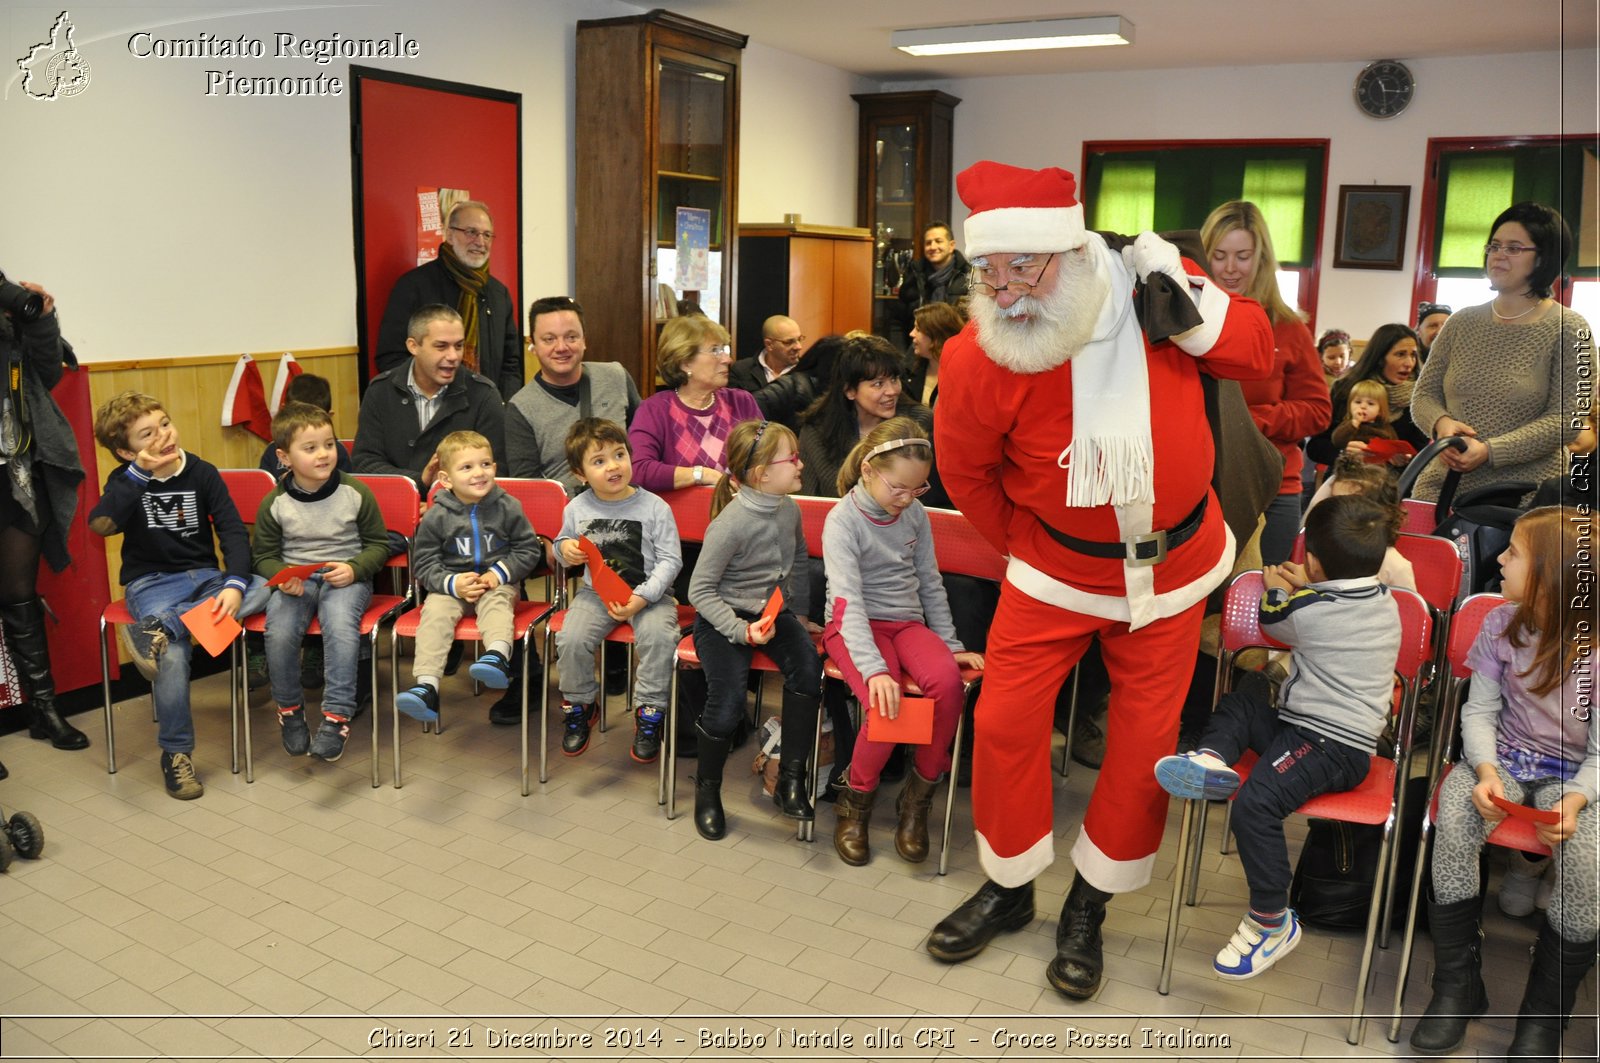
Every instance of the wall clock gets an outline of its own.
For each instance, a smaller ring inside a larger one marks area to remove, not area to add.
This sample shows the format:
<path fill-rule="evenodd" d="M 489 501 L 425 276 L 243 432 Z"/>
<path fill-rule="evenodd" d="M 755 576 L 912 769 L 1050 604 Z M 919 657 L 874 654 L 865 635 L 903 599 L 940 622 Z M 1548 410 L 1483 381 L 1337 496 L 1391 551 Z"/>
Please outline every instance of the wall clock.
<path fill-rule="evenodd" d="M 1357 75 L 1354 86 L 1354 95 L 1357 106 L 1371 118 L 1385 119 L 1397 116 L 1411 103 L 1415 90 L 1415 80 L 1410 70 L 1400 61 L 1382 58 L 1369 64 Z"/>

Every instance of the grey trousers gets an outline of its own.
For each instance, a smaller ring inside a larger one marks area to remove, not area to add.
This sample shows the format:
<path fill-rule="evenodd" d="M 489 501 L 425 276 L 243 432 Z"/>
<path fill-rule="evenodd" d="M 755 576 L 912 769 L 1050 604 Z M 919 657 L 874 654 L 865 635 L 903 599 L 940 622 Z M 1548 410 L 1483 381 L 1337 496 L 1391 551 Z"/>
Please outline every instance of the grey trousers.
<path fill-rule="evenodd" d="M 432 593 L 424 600 L 416 640 L 412 675 L 441 677 L 457 623 L 468 611 L 475 614 L 482 642 L 486 644 L 498 641 L 513 643 L 513 610 L 521 588 L 515 584 L 505 584 L 485 593 L 473 604 L 444 593 Z"/>
<path fill-rule="evenodd" d="M 1478 779 L 1471 767 L 1461 762 L 1452 770 L 1441 787 L 1432 865 L 1434 898 L 1443 905 L 1463 900 L 1479 894 L 1479 853 L 1493 826 L 1483 819 L 1471 802 L 1471 793 Z M 1552 848 L 1555 880 L 1548 913 L 1549 924 L 1567 941 L 1594 941 L 1600 928 L 1600 895 L 1596 881 L 1597 843 L 1600 839 L 1594 806 L 1586 806 L 1578 813 L 1575 834 Z M 1519 783 L 1500 766 L 1496 766 L 1507 800 L 1543 809 L 1552 808 L 1561 796 L 1562 781 L 1554 778 Z"/>
<path fill-rule="evenodd" d="M 575 704 L 592 704 L 600 699 L 600 687 L 595 677 L 594 656 L 605 636 L 618 626 L 593 590 L 585 585 L 578 590 L 556 637 L 559 668 L 559 684 L 563 698 Z M 669 704 L 679 634 L 676 601 L 669 596 L 650 604 L 628 622 L 633 629 L 637 658 L 633 705 L 665 710 Z"/>

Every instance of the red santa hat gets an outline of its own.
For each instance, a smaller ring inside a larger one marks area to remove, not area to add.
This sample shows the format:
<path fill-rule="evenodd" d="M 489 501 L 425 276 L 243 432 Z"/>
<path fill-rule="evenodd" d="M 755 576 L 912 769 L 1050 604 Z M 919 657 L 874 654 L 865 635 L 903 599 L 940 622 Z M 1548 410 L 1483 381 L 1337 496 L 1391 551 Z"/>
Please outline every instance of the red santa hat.
<path fill-rule="evenodd" d="M 224 396 L 221 419 L 222 426 L 241 426 L 265 440 L 271 440 L 271 413 L 267 407 L 261 375 L 258 367 L 250 355 L 244 353 L 237 362 Z"/>
<path fill-rule="evenodd" d="M 1082 246 L 1086 239 L 1083 210 L 1075 195 L 1075 179 L 1069 171 L 1054 167 L 1032 170 L 984 160 L 961 172 L 956 179 L 959 196 L 972 212 L 963 225 L 963 241 L 968 258 L 977 258 L 996 252 L 1061 252 Z"/>
<path fill-rule="evenodd" d="M 286 352 L 281 358 L 268 404 L 270 410 L 274 415 L 281 410 L 288 387 L 303 371 L 291 353 Z"/>

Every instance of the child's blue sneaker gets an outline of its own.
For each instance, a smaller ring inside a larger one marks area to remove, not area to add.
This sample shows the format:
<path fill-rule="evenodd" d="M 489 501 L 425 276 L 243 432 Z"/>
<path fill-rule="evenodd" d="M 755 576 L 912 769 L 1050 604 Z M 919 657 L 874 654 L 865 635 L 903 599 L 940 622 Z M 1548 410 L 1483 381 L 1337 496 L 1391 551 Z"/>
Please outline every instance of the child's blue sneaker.
<path fill-rule="evenodd" d="M 1163 757 L 1155 764 L 1155 774 L 1158 782 L 1167 793 L 1182 799 L 1224 800 L 1232 796 L 1240 785 L 1239 774 L 1220 759 L 1208 752 L 1194 751 L 1187 753 Z"/>
<path fill-rule="evenodd" d="M 489 689 L 502 690 L 509 688 L 511 675 L 511 663 L 505 656 L 492 650 L 485 653 L 469 666 L 469 676 Z"/>
<path fill-rule="evenodd" d="M 420 683 L 396 695 L 396 707 L 402 712 L 424 723 L 438 722 L 439 694 L 431 685 Z"/>
<path fill-rule="evenodd" d="M 1215 971 L 1222 977 L 1238 980 L 1247 979 L 1260 974 L 1292 951 L 1298 943 L 1301 936 L 1298 918 L 1292 909 L 1287 909 L 1282 925 L 1275 928 L 1266 928 L 1247 915 L 1241 922 L 1229 942 L 1216 956 L 1213 963 Z"/>

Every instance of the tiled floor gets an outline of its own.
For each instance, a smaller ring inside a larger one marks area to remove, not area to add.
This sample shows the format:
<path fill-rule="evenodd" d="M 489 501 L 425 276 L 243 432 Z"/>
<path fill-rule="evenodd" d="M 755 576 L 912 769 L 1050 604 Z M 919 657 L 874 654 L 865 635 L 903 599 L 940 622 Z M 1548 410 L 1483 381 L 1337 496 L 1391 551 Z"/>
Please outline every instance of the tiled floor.
<path fill-rule="evenodd" d="M 554 758 L 550 783 L 521 798 L 514 729 L 491 728 L 462 676 L 446 689 L 454 716 L 441 736 L 404 722 L 405 788 L 388 784 L 388 716 L 383 715 L 384 786 L 371 788 L 367 717 L 357 723 L 347 755 L 337 764 L 284 756 L 271 720 L 257 709 L 254 785 L 229 773 L 225 678 L 195 684 L 204 798 L 183 804 L 164 795 L 146 701 L 125 702 L 118 711 L 119 773 L 106 775 L 100 715 L 76 718 L 96 741 L 89 753 L 60 753 L 19 733 L 0 740 L 12 778 L 0 785 L 0 807 L 38 814 L 49 839 L 42 861 L 17 861 L 0 881 L 0 1056 L 8 1058 L 399 1058 L 456 1057 L 811 1059 L 1311 1059 L 1397 1056 L 1384 1019 L 1367 1021 L 1359 1048 L 1345 1044 L 1360 939 L 1311 931 L 1293 956 L 1259 979 L 1231 984 L 1209 973 L 1209 958 L 1238 921 L 1245 892 L 1237 861 L 1208 847 L 1200 906 L 1187 910 L 1171 996 L 1155 992 L 1176 844 L 1177 806 L 1152 886 L 1114 900 L 1105 928 L 1106 978 L 1094 1001 L 1071 1003 L 1043 981 L 1070 869 L 1064 855 L 1038 883 L 1040 919 L 963 965 L 939 965 L 921 949 L 926 930 L 979 884 L 966 792 L 960 792 L 949 877 L 900 862 L 887 845 L 892 802 L 879 803 L 874 862 L 852 870 L 831 851 L 832 808 L 822 806 L 815 845 L 798 842 L 744 769 L 755 747 L 736 752 L 725 791 L 732 833 L 720 844 L 696 837 L 685 767 L 677 820 L 668 823 L 655 801 L 655 770 L 628 761 L 626 717 L 578 759 Z M 1503 918 L 1489 903 L 1487 954 L 1493 1017 L 1474 1023 L 1462 1058 L 1496 1058 L 1508 1041 L 1537 921 Z M 1094 774 L 1076 766 L 1056 795 L 1061 852 L 1068 848 Z M 1565 1040 L 1573 1058 L 1593 1058 L 1595 997 L 1591 976 Z M 1397 958 L 1382 952 L 1369 1010 L 1388 1011 Z M 1407 1007 L 1421 1010 L 1431 950 L 1419 939 Z M 1128 1037 L 1131 1048 L 1093 1047 L 1093 1036 Z M 1053 1035 L 1053 1045 L 1034 1046 L 1006 1035 Z"/>

